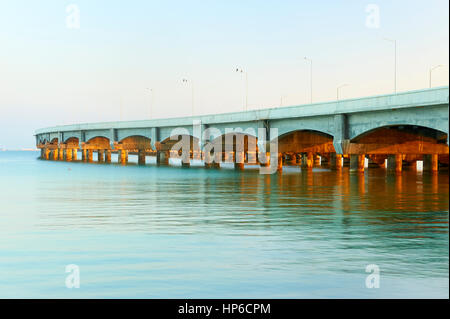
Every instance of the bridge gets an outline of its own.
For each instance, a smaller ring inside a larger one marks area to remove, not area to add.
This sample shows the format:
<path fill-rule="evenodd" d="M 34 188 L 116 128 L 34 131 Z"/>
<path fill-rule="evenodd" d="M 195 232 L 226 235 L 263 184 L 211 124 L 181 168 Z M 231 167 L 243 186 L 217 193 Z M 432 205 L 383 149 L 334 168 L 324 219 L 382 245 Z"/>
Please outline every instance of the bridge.
<path fill-rule="evenodd" d="M 146 164 L 146 156 L 156 156 L 157 164 L 168 164 L 170 157 L 180 157 L 183 165 L 189 166 L 192 159 L 201 159 L 207 167 L 219 166 L 224 162 L 233 163 L 236 169 L 243 169 L 245 164 L 258 164 L 262 166 L 271 166 L 276 162 L 276 170 L 281 171 L 284 165 L 298 165 L 305 169 L 320 166 L 335 169 L 348 166 L 353 170 L 364 171 L 365 167 L 384 167 L 398 172 L 405 168 L 414 168 L 417 161 L 423 161 L 424 170 L 436 171 L 443 167 L 448 167 L 449 159 L 448 133 L 449 90 L 447 86 L 398 93 L 320 103 L 219 114 L 177 118 L 78 124 L 39 129 L 35 132 L 36 144 L 41 151 L 41 158 L 49 160 L 81 161 L 92 162 L 96 153 L 96 161 L 107 163 L 111 162 L 111 153 L 117 153 L 118 162 L 124 164 L 128 162 L 128 154 L 138 154 L 138 164 Z"/>

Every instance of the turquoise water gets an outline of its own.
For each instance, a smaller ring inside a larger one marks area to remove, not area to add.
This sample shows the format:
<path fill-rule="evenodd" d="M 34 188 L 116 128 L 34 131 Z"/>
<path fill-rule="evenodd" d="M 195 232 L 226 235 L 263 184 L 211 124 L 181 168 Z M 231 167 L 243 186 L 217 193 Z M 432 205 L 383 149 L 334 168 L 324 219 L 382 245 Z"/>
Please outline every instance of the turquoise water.
<path fill-rule="evenodd" d="M 129 165 L 72 163 L 38 160 L 38 152 L 0 152 L 0 298 L 9 298 L 316 298 L 403 298 L 427 297 L 448 298 L 448 226 L 449 184 L 448 173 L 428 174 L 408 170 L 397 176 L 380 169 L 367 169 L 364 175 L 349 172 L 345 168 L 341 173 L 322 169 L 302 173 L 298 168 L 287 168 L 282 174 L 260 175 L 257 170 L 212 169 Z M 65 266 L 76 263 L 80 270 L 80 288 L 67 289 Z M 380 288 L 366 289 L 366 267 L 374 263 L 380 268 Z"/>

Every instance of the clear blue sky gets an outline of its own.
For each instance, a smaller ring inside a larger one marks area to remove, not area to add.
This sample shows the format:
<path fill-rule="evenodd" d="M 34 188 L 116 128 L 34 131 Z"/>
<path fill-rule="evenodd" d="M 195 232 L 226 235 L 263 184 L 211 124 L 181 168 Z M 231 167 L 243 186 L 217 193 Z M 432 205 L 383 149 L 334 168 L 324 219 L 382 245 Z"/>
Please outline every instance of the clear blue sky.
<path fill-rule="evenodd" d="M 382 38 L 392 38 L 398 40 L 398 92 L 428 87 L 428 70 L 433 65 L 446 64 L 433 72 L 433 86 L 448 85 L 449 8 L 447 0 L 417 1 L 299 1 L 234 1 L 184 1 L 39 0 L 0 0 L 0 148 L 34 147 L 33 133 L 36 128 L 80 122 L 148 119 L 151 99 L 145 88 L 153 88 L 153 118 L 191 115 L 191 88 L 180 80 L 187 78 L 195 82 L 195 113 L 200 114 L 243 110 L 244 78 L 235 72 L 236 66 L 248 71 L 249 85 L 248 101 L 250 109 L 285 105 L 303 104 L 309 101 L 309 66 L 302 57 L 307 56 L 314 60 L 313 85 L 315 102 L 336 99 L 336 86 L 348 83 L 341 91 L 342 99 L 393 92 L 393 44 Z M 366 27 L 366 6 L 371 3 L 378 5 L 380 12 L 380 28 Z M 73 3 L 80 9 L 80 29 L 66 28 L 67 6 Z"/>

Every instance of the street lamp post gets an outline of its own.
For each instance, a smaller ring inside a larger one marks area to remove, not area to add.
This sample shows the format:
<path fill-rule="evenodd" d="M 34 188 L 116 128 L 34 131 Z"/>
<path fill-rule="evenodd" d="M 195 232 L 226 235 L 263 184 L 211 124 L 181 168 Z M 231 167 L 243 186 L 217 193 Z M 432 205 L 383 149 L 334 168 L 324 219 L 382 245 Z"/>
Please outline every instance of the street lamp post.
<path fill-rule="evenodd" d="M 187 83 L 190 82 L 192 87 L 192 94 L 191 98 L 192 108 L 192 116 L 194 116 L 194 82 L 191 80 L 190 80 L 183 78 L 182 81 L 183 83 Z"/>
<path fill-rule="evenodd" d="M 384 38 L 384 40 L 394 43 L 394 93 L 396 93 L 397 83 L 397 41 L 394 39 Z"/>
<path fill-rule="evenodd" d="M 242 69 L 238 68 L 236 68 L 236 72 L 243 74 L 245 74 L 245 96 L 244 111 L 247 111 L 248 109 L 248 73 Z"/>
<path fill-rule="evenodd" d="M 443 67 L 443 65 L 439 65 L 432 67 L 429 71 L 429 86 L 431 89 L 432 83 L 432 71 L 440 67 Z"/>
<path fill-rule="evenodd" d="M 336 97 L 337 95 L 337 100 L 339 100 L 339 90 L 344 87 L 350 85 L 348 84 L 343 84 L 339 86 L 338 85 L 336 92 L 337 90 L 336 94 L 337 92 Z"/>
<path fill-rule="evenodd" d="M 310 102 L 312 105 L 313 99 L 313 85 L 312 80 L 313 68 L 313 64 L 312 59 L 307 58 L 309 57 L 304 57 L 304 61 L 305 60 L 310 62 Z"/>

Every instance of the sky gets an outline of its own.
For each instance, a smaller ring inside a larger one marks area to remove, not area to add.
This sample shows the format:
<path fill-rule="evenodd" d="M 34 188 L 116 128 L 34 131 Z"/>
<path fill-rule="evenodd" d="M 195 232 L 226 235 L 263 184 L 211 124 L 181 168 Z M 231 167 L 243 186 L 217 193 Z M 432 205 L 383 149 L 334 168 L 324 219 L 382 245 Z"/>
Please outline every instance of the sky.
<path fill-rule="evenodd" d="M 107 0 L 0 0 L 0 148 L 15 149 L 35 147 L 34 131 L 39 128 L 66 124 L 186 116 L 192 115 L 192 92 L 194 92 L 194 115 L 240 111 L 244 109 L 246 91 L 249 110 L 272 107 L 305 104 L 310 102 L 310 64 L 305 56 L 313 61 L 312 83 L 314 102 L 336 100 L 337 88 L 344 84 L 339 93 L 341 99 L 391 93 L 394 89 L 394 43 L 385 39 L 397 40 L 397 92 L 428 88 L 430 67 L 443 64 L 432 72 L 432 86 L 448 85 L 449 37 L 449 6 L 447 0 L 412 1 L 408 0 L 367 1 L 341 0 L 315 1 L 231 0 L 129 1 Z M 245 74 L 248 80 L 248 92 L 246 88 Z M 237 67 L 246 73 L 236 72 Z"/>

